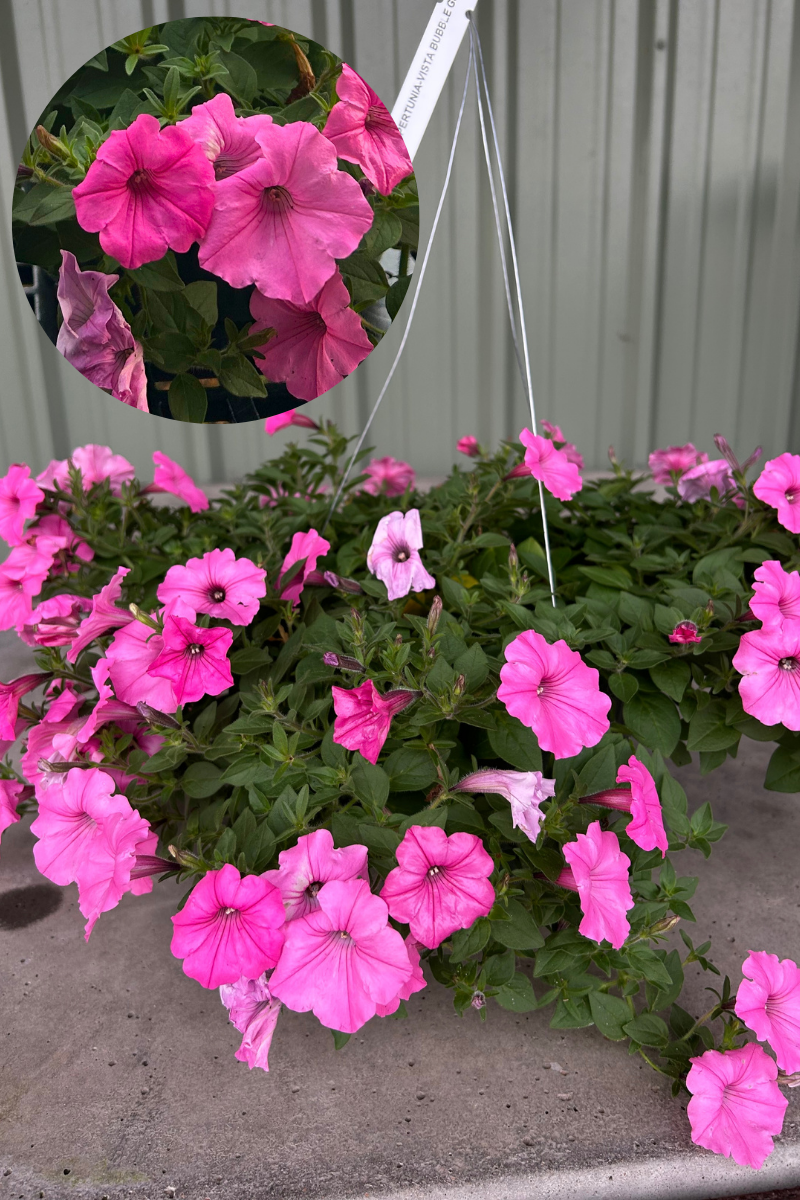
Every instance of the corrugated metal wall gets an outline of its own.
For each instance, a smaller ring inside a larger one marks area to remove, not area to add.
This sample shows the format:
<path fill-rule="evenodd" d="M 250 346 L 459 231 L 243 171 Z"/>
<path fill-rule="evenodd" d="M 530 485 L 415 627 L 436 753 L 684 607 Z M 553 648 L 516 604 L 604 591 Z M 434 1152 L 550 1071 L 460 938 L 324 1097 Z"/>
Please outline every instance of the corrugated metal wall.
<path fill-rule="evenodd" d="M 581 445 L 590 466 L 603 466 L 609 442 L 630 461 L 643 462 L 651 446 L 691 438 L 708 450 L 720 429 L 745 453 L 758 441 L 770 452 L 800 448 L 800 220 L 800 0 L 480 0 L 478 12 L 505 144 L 519 234 L 539 409 Z M 372 438 L 382 452 L 410 459 L 422 474 L 438 474 L 453 460 L 455 439 L 469 432 L 488 442 L 519 432 L 526 415 L 506 325 L 488 188 L 483 178 L 476 113 L 471 105 L 447 211 L 404 365 L 397 374 Z M 104 45 L 146 24 L 184 15 L 243 13 L 285 24 L 327 43 L 369 79 L 390 107 L 432 9 L 429 0 L 238 0 L 2 0 L 0 149 L 6 213 L 17 154 L 34 119 L 63 80 Z M 160 446 L 204 481 L 236 478 L 277 448 L 257 426 L 190 428 L 140 414 L 105 398 L 64 363 L 40 333 L 17 281 L 6 220 L 2 226 L 0 468 L 22 458 L 38 468 L 84 441 L 106 442 L 130 457 L 145 476 L 151 451 Z M 401 333 L 402 317 L 367 365 L 310 410 L 332 414 L 349 433 L 359 430 L 387 371 Z M 416 162 L 423 205 L 423 232 L 430 226 L 467 61 L 464 50 Z"/>

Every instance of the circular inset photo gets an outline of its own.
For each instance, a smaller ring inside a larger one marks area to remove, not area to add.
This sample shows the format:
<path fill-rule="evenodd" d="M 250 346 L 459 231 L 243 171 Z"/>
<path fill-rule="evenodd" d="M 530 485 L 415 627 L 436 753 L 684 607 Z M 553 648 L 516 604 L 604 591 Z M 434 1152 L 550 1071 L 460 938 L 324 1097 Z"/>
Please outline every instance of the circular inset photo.
<path fill-rule="evenodd" d="M 63 357 L 113 400 L 165 418 L 202 423 L 243 423 L 288 411 L 329 391 L 367 358 L 392 324 L 407 292 L 418 246 L 419 204 L 413 165 L 394 120 L 374 90 L 353 69 L 318 43 L 283 27 L 237 18 L 191 18 L 149 27 L 107 47 L 70 78 L 49 103 L 25 146 L 13 196 L 12 233 L 20 277 L 40 323 Z"/>

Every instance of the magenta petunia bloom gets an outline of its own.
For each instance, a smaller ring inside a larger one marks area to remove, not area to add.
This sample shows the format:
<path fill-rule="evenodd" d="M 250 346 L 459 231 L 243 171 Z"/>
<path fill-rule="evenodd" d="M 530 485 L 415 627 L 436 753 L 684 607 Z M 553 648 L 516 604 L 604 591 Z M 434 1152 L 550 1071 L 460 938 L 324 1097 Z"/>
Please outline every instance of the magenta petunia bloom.
<path fill-rule="evenodd" d="M 250 302 L 250 310 L 256 322 L 250 336 L 262 329 L 272 329 L 276 333 L 257 352 L 256 364 L 269 381 L 285 382 L 289 391 L 295 398 L 310 401 L 327 392 L 352 373 L 374 349 L 357 313 L 350 307 L 350 294 L 337 268 L 315 298 L 303 306 L 284 300 L 270 299 L 254 289 Z"/>
<path fill-rule="evenodd" d="M 21 820 L 21 816 L 17 811 L 24 785 L 20 782 L 9 780 L 0 780 L 0 837 L 2 832 L 12 824 Z"/>
<path fill-rule="evenodd" d="M 14 548 L 0 567 L 0 631 L 25 624 L 30 618 L 33 607 L 32 601 L 40 592 L 53 564 L 53 554 L 41 546 L 22 545 Z"/>
<path fill-rule="evenodd" d="M 576 651 L 572 651 L 562 639 L 550 645 L 538 632 L 527 630 L 518 635 L 505 649 L 506 664 L 500 671 L 501 684 L 497 694 L 509 713 L 534 731 L 543 750 L 553 752 L 557 758 L 571 757 L 584 748 L 596 745 L 610 728 L 607 716 L 612 699 L 599 689 L 599 671 L 587 666 Z"/>
<path fill-rule="evenodd" d="M 67 662 L 74 663 L 83 649 L 98 637 L 110 630 L 122 627 L 134 620 L 133 614 L 127 609 L 118 608 L 116 602 L 121 598 L 122 580 L 130 573 L 130 568 L 119 567 L 108 583 L 91 599 L 91 612 L 82 622 L 67 654 Z"/>
<path fill-rule="evenodd" d="M 184 501 L 194 514 L 209 509 L 209 499 L 179 464 L 160 451 L 155 451 L 152 456 L 155 467 L 153 483 L 143 489 L 143 494 L 158 493 L 169 493 Z"/>
<path fill-rule="evenodd" d="M 318 431 L 321 427 L 310 418 L 294 409 L 266 419 L 265 424 L 265 430 L 269 436 L 273 436 L 282 429 L 292 426 L 310 428 Z"/>
<path fill-rule="evenodd" d="M 128 269 L 163 258 L 169 248 L 183 254 L 206 233 L 214 206 L 214 169 L 203 151 L 181 125 L 169 125 L 161 129 L 156 117 L 141 113 L 127 129 L 112 131 L 99 149 L 85 179 L 73 191 L 78 222 L 87 231 L 99 233 L 101 248 Z"/>
<path fill-rule="evenodd" d="M 20 546 L 25 542 L 24 531 L 25 521 L 34 517 L 38 505 L 44 498 L 44 493 L 35 481 L 30 478 L 30 468 L 25 464 L 12 464 L 6 475 L 0 478 L 0 535 L 11 547 Z"/>
<path fill-rule="evenodd" d="M 197 613 L 205 613 L 215 618 L 227 620 L 238 626 L 248 626 L 259 612 L 260 600 L 266 593 L 266 572 L 247 558 L 237 558 L 231 548 L 211 550 L 201 558 L 190 559 L 186 564 L 170 567 L 157 592 L 158 599 L 169 610 L 172 602 L 179 598 Z"/>
<path fill-rule="evenodd" d="M 333 880 L 368 879 L 367 848 L 361 844 L 334 849 L 333 837 L 327 829 L 318 829 L 310 834 L 300 837 L 295 845 L 279 854 L 279 868 L 265 872 L 264 876 L 278 888 L 282 896 L 288 922 L 318 910 L 318 893 L 324 884 Z"/>
<path fill-rule="evenodd" d="M 281 1008 L 281 1002 L 272 996 L 265 973 L 255 981 L 243 977 L 231 984 L 225 984 L 220 987 L 220 998 L 228 1011 L 230 1021 L 243 1036 L 241 1044 L 235 1053 L 236 1059 L 246 1063 L 251 1070 L 256 1067 L 269 1071 L 268 1057 L 273 1035 Z"/>
<path fill-rule="evenodd" d="M 580 471 L 584 466 L 584 457 L 573 443 L 568 442 L 560 427 L 544 419 L 541 423 L 546 435 L 554 442 L 560 444 L 558 448 L 562 450 L 569 462 L 574 464 Z"/>
<path fill-rule="evenodd" d="M 439 827 L 411 826 L 396 852 L 398 867 L 389 872 L 381 892 L 394 919 L 409 925 L 412 937 L 428 949 L 435 949 L 456 930 L 470 928 L 478 918 L 488 915 L 495 903 L 495 891 L 489 877 L 494 869 L 494 861 L 484 848 L 480 838 L 473 834 L 457 832 L 449 836 Z"/>
<path fill-rule="evenodd" d="M 472 458 L 480 457 L 480 448 L 476 437 L 472 435 L 468 435 L 459 440 L 456 447 L 458 452 Z"/>
<path fill-rule="evenodd" d="M 800 574 L 796 571 L 790 573 L 785 571 L 779 561 L 765 561 L 755 571 L 754 595 L 749 606 L 754 617 L 762 622 L 765 627 L 779 626 L 786 620 L 800 619 Z"/>
<path fill-rule="evenodd" d="M 102 843 L 104 822 L 113 814 L 124 817 L 133 811 L 126 797 L 116 793 L 116 783 L 107 772 L 97 769 L 88 770 L 76 767 L 50 781 L 46 789 L 37 789 L 39 814 L 30 828 L 38 840 L 32 851 L 38 871 L 60 886 L 79 881 L 85 869 L 91 870 L 92 860 L 103 857 Z"/>
<path fill-rule="evenodd" d="M 768 461 L 753 488 L 755 496 L 771 507 L 777 509 L 777 518 L 780 524 L 794 534 L 800 533 L 800 456 L 786 452 L 775 459 Z"/>
<path fill-rule="evenodd" d="M 114 691 L 119 700 L 134 707 L 139 703 L 143 702 L 164 713 L 174 713 L 180 705 L 170 679 L 153 676 L 149 672 L 149 668 L 160 656 L 164 647 L 163 637 L 155 631 L 138 620 L 134 620 L 116 632 L 105 654 Z"/>
<path fill-rule="evenodd" d="M 337 268 L 335 260 L 349 257 L 373 223 L 373 211 L 356 180 L 339 169 L 335 149 L 313 125 L 302 120 L 284 126 L 272 125 L 256 134 L 264 157 L 216 185 L 214 213 L 200 248 L 200 265 L 239 289 L 253 284 L 265 295 L 299 304 L 310 303 Z"/>
<path fill-rule="evenodd" d="M 396 997 L 388 1004 L 377 1004 L 376 1015 L 383 1018 L 397 1012 L 401 1002 L 410 999 L 411 995 L 425 988 L 426 984 L 421 965 L 420 949 L 418 944 L 410 934 L 405 938 L 405 946 L 407 951 L 412 973 L 407 982 L 403 984 Z"/>
<path fill-rule="evenodd" d="M 288 923 L 284 948 L 276 969 L 270 980 L 270 990 L 286 1007 L 299 1012 L 312 1011 L 324 1026 L 348 1033 L 354 1033 L 376 1014 L 377 1006 L 391 1004 L 413 971 L 402 936 L 389 925 L 386 902 L 370 893 L 367 881 L 357 880 L 332 880 L 319 890 L 317 910 Z"/>
<path fill-rule="evenodd" d="M 386 585 L 389 600 L 394 600 L 407 596 L 412 591 L 419 592 L 436 586 L 436 581 L 425 568 L 418 552 L 424 546 L 419 510 L 411 509 L 404 514 L 398 511 L 386 515 L 379 521 L 367 557 L 368 570 Z"/>
<path fill-rule="evenodd" d="M 129 811 L 122 813 L 115 811 L 104 817 L 99 826 L 100 837 L 93 845 L 80 867 L 77 879 L 79 890 L 79 910 L 87 918 L 84 937 L 88 940 L 99 916 L 117 906 L 123 894 L 130 892 L 138 895 L 152 890 L 152 877 L 131 880 L 138 854 L 151 855 L 157 847 L 157 836 L 151 832 L 149 824 L 128 804 Z"/>
<path fill-rule="evenodd" d="M 711 1050 L 690 1059 L 693 1065 L 686 1078 L 686 1085 L 692 1096 L 686 1109 L 691 1128 L 691 1138 L 694 1143 L 733 1160 L 740 1165 L 760 1169 L 774 1148 L 773 1137 L 780 1134 L 788 1101 L 777 1085 L 777 1065 L 757 1043 L 749 1043 L 741 1048 L 724 1051 Z"/>
<path fill-rule="evenodd" d="M 27 623 L 17 627 L 17 633 L 21 640 L 31 646 L 41 646 L 54 647 L 69 645 L 75 640 L 85 612 L 91 607 L 91 603 L 87 598 L 71 594 L 59 594 L 40 604 L 34 609 Z"/>
<path fill-rule="evenodd" d="M 235 983 L 242 977 L 257 979 L 278 962 L 284 942 L 285 917 L 280 892 L 262 876 L 241 876 L 235 867 L 228 863 L 204 875 L 191 892 L 183 909 L 172 918 L 174 929 L 171 945 L 172 954 L 183 961 L 183 972 L 208 989 Z"/>
<path fill-rule="evenodd" d="M 513 826 L 521 829 L 532 842 L 536 841 L 544 815 L 541 810 L 541 803 L 553 797 L 556 789 L 555 781 L 544 778 L 540 771 L 522 772 L 507 770 L 483 769 L 463 778 L 452 790 L 473 793 L 490 793 L 502 795 L 510 804 Z"/>
<path fill-rule="evenodd" d="M 765 628 L 743 634 L 738 649 L 732 660 L 733 667 L 744 677 L 739 681 L 739 691 L 744 710 L 767 726 L 781 723 L 788 729 L 800 732 L 800 621 L 791 620 L 778 627 Z"/>
<path fill-rule="evenodd" d="M 779 960 L 777 956 L 762 951 L 750 952 L 741 969 L 746 979 L 740 985 L 736 996 L 735 1015 L 763 1041 L 767 1041 L 775 1053 L 778 1067 L 789 1075 L 800 1071 L 800 968 L 790 959 Z"/>
<path fill-rule="evenodd" d="M 167 679 L 172 685 L 178 705 L 198 700 L 207 695 L 218 695 L 234 684 L 228 655 L 233 639 L 233 631 L 221 628 L 207 629 L 196 626 L 184 617 L 167 615 L 164 622 L 162 651 L 147 669 L 152 677 Z"/>
<path fill-rule="evenodd" d="M 711 499 L 711 490 L 715 489 L 720 499 L 733 496 L 739 491 L 728 461 L 724 459 L 705 461 L 686 471 L 678 482 L 678 493 L 683 500 L 691 504 L 702 499 Z M 741 497 L 736 497 L 741 502 Z"/>
<path fill-rule="evenodd" d="M 389 195 L 399 183 L 413 172 L 413 164 L 399 129 L 385 105 L 369 85 L 348 64 L 343 64 L 342 71 L 335 87 L 339 99 L 329 114 L 323 134 L 334 145 L 338 157 L 358 165 L 382 195 Z"/>
<path fill-rule="evenodd" d="M 379 459 L 372 459 L 362 472 L 369 477 L 362 489 L 372 495 L 385 495 L 390 498 L 402 495 L 409 489 L 414 490 L 416 478 L 415 470 L 406 462 L 387 456 Z"/>
<path fill-rule="evenodd" d="M 15 736 L 14 730 L 17 719 L 19 702 L 22 697 L 50 680 L 50 674 L 35 673 L 22 676 L 8 683 L 0 683 L 0 739 L 13 741 Z"/>
<path fill-rule="evenodd" d="M 255 137 L 256 133 L 272 125 L 272 117 L 263 113 L 245 118 L 237 117 L 230 96 L 225 93 L 219 93 L 206 102 L 192 108 L 191 115 L 180 123 L 181 130 L 187 133 L 201 149 L 213 166 L 216 180 L 225 179 L 251 165 L 262 157 L 263 151 Z"/>
<path fill-rule="evenodd" d="M 702 637 L 699 633 L 697 623 L 687 620 L 678 623 L 669 635 L 668 640 L 674 644 L 690 644 L 702 642 Z"/>
<path fill-rule="evenodd" d="M 360 752 L 365 759 L 375 765 L 388 735 L 393 716 L 404 709 L 416 699 L 418 693 L 405 690 L 390 691 L 384 697 L 379 694 L 372 680 L 368 680 L 354 689 L 344 689 L 334 686 L 332 691 L 335 714 L 333 741 L 349 750 Z"/>
<path fill-rule="evenodd" d="M 316 570 L 318 559 L 327 555 L 330 550 L 330 543 L 312 528 L 307 533 L 295 533 L 290 549 L 284 560 L 279 575 L 278 584 L 281 599 L 290 600 L 297 607 L 307 579 Z M 295 572 L 291 569 L 301 562 L 303 567 Z M 284 584 L 283 579 L 288 576 L 288 583 Z"/>
<path fill-rule="evenodd" d="M 520 434 L 520 440 L 526 448 L 524 461 L 529 473 L 543 484 L 546 489 L 559 500 L 568 501 L 583 488 L 583 482 L 576 464 L 570 461 L 565 452 L 556 448 L 553 441 L 549 438 L 536 435 L 526 428 Z"/>
<path fill-rule="evenodd" d="M 607 939 L 614 949 L 620 949 L 631 930 L 625 913 L 634 906 L 628 874 L 630 859 L 621 851 L 617 835 L 610 831 L 602 831 L 598 820 L 588 826 L 586 834 L 577 833 L 575 841 L 568 842 L 563 847 L 564 857 L 570 865 L 559 874 L 557 883 L 561 886 L 577 892 L 583 917 L 578 929 L 582 935 L 599 943 Z"/>
<path fill-rule="evenodd" d="M 676 477 L 681 475 L 698 465 L 708 462 L 708 455 L 704 452 L 698 452 L 695 446 L 691 442 L 681 446 L 672 446 L 652 452 L 649 457 L 648 463 L 655 484 L 668 485 L 676 481 Z"/>
<path fill-rule="evenodd" d="M 645 766 L 634 755 L 629 758 L 627 765 L 620 766 L 617 773 L 617 783 L 627 782 L 631 785 L 630 808 L 632 819 L 627 826 L 625 832 L 632 841 L 641 848 L 648 851 L 657 848 L 661 850 L 663 859 L 668 849 L 668 838 L 664 827 L 661 805 L 654 779 Z"/>

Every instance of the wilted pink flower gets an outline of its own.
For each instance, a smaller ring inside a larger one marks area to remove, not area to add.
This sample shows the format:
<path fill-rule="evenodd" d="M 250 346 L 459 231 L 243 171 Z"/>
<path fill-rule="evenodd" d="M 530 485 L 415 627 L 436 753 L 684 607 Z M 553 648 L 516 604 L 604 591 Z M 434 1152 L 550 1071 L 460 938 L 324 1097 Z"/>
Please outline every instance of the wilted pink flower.
<path fill-rule="evenodd" d="M 800 621 L 789 620 L 779 627 L 765 628 L 746 633 L 742 636 L 739 647 L 732 660 L 733 667 L 744 677 L 739 681 L 739 692 L 744 710 L 767 726 L 781 723 L 791 730 L 800 732 Z"/>
<path fill-rule="evenodd" d="M 380 459 L 373 459 L 363 471 L 369 478 L 363 486 L 363 490 L 373 495 L 385 495 L 390 498 L 404 494 L 407 489 L 414 489 L 416 478 L 414 469 L 406 462 L 387 456 Z"/>
<path fill-rule="evenodd" d="M 11 547 L 23 545 L 24 541 L 24 522 L 35 515 L 37 506 L 44 498 L 44 493 L 34 480 L 30 479 L 30 468 L 25 464 L 12 464 L 6 475 L 0 478 L 0 535 Z"/>
<path fill-rule="evenodd" d="M 181 130 L 185 131 L 201 149 L 213 166 L 216 180 L 224 179 L 242 170 L 262 157 L 262 148 L 255 139 L 255 133 L 272 125 L 272 116 L 258 114 L 245 118 L 237 117 L 230 96 L 221 92 L 206 102 L 192 108 L 191 115 L 180 123 Z"/>
<path fill-rule="evenodd" d="M 330 550 L 330 543 L 315 530 L 312 529 L 305 533 L 296 533 L 293 537 L 291 547 L 283 562 L 278 581 L 281 599 L 292 601 L 295 606 L 299 604 L 299 600 L 309 575 L 316 570 L 318 559 L 327 555 Z M 290 569 L 299 563 L 303 563 L 302 569 L 294 572 Z M 289 575 L 289 583 L 283 583 L 284 578 Z"/>
<path fill-rule="evenodd" d="M 768 1042 L 775 1053 L 778 1067 L 789 1075 L 800 1070 L 800 968 L 790 959 L 779 960 L 777 956 L 762 951 L 750 952 L 741 969 L 746 979 L 739 985 L 734 1012 L 738 1018 L 755 1033 L 759 1040 Z"/>
<path fill-rule="evenodd" d="M 250 336 L 262 329 L 271 329 L 276 332 L 257 352 L 256 364 L 268 380 L 285 382 L 292 396 L 307 401 L 317 398 L 341 382 L 372 352 L 373 347 L 357 313 L 350 307 L 350 294 L 337 268 L 317 295 L 307 304 L 298 305 L 285 300 L 270 299 L 254 289 L 250 302 L 250 310 L 256 322 Z"/>
<path fill-rule="evenodd" d="M 182 910 L 172 917 L 174 929 L 171 945 L 172 955 L 183 960 L 183 972 L 208 989 L 235 983 L 242 977 L 255 980 L 278 962 L 284 942 L 284 911 L 280 893 L 264 876 L 241 876 L 235 867 L 226 863 L 220 869 L 207 872 L 195 886 Z"/>
<path fill-rule="evenodd" d="M 480 456 L 480 448 L 476 437 L 472 435 L 468 435 L 459 440 L 456 447 L 459 452 L 471 458 L 476 458 Z"/>
<path fill-rule="evenodd" d="M 117 608 L 116 602 L 121 598 L 122 581 L 131 569 L 126 567 L 119 567 L 112 578 L 100 591 L 91 598 L 91 612 L 82 622 L 67 654 L 67 662 L 74 663 L 83 649 L 98 637 L 110 630 L 122 627 L 135 619 L 129 610 Z"/>
<path fill-rule="evenodd" d="M 584 468 L 584 460 L 583 456 L 574 444 L 567 441 L 560 427 L 544 419 L 541 423 L 546 435 L 555 443 L 560 443 L 559 447 L 565 455 L 568 462 L 573 463 L 579 470 Z"/>
<path fill-rule="evenodd" d="M 654 779 L 645 766 L 634 756 L 630 757 L 627 764 L 619 767 L 616 778 L 618 783 L 628 782 L 631 786 L 629 803 L 632 819 L 627 826 L 625 832 L 632 841 L 641 848 L 648 851 L 658 848 L 662 851 L 662 859 L 668 850 L 668 839 L 664 828 L 661 805 Z"/>
<path fill-rule="evenodd" d="M 526 448 L 525 457 L 525 465 L 534 478 L 542 482 L 545 488 L 559 500 L 568 501 L 583 488 L 583 482 L 576 464 L 571 462 L 563 450 L 557 449 L 551 439 L 534 435 L 529 429 L 524 429 L 520 434 L 520 440 Z"/>
<path fill-rule="evenodd" d="M 724 1051 L 710 1050 L 690 1060 L 693 1065 L 686 1078 L 686 1086 L 693 1095 L 686 1108 L 694 1143 L 733 1160 L 740 1165 L 760 1169 L 773 1149 L 773 1137 L 781 1132 L 788 1101 L 777 1084 L 777 1065 L 758 1044 L 750 1043 L 740 1048 Z"/>
<path fill-rule="evenodd" d="M 391 1004 L 413 971 L 402 936 L 389 925 L 386 902 L 370 893 L 367 881 L 357 880 L 333 880 L 320 889 L 317 909 L 287 924 L 284 949 L 270 983 L 271 992 L 292 1010 L 302 1012 L 311 1010 L 326 1027 L 349 1033 L 355 1032 L 376 1014 L 377 1006 Z"/>
<path fill-rule="evenodd" d="M 0 631 L 26 624 L 32 612 L 32 598 L 39 594 L 53 563 L 53 554 L 44 552 L 44 548 L 24 545 L 14 548 L 0 567 Z"/>
<path fill-rule="evenodd" d="M 79 570 L 78 560 L 89 563 L 94 557 L 94 551 L 87 543 L 83 541 L 62 516 L 55 514 L 47 514 L 28 529 L 27 535 L 30 542 L 40 554 L 53 556 L 54 561 L 51 567 L 51 574 L 73 573 Z"/>
<path fill-rule="evenodd" d="M 327 829 L 318 829 L 310 834 L 300 837 L 296 845 L 279 853 L 279 868 L 265 872 L 264 876 L 278 888 L 282 896 L 288 922 L 318 910 L 318 893 L 323 885 L 333 879 L 344 880 L 367 878 L 367 848 L 361 844 L 334 849 L 333 837 Z"/>
<path fill-rule="evenodd" d="M 233 639 L 233 631 L 221 628 L 208 629 L 197 626 L 183 617 L 166 615 L 162 636 L 163 647 L 159 655 L 148 667 L 148 673 L 152 676 L 169 680 L 173 688 L 178 705 L 198 700 L 207 695 L 218 695 L 234 684 L 228 655 Z"/>
<path fill-rule="evenodd" d="M 489 879 L 494 867 L 494 861 L 484 848 L 480 838 L 473 834 L 457 832 L 449 836 L 439 827 L 410 826 L 396 852 L 398 867 L 389 872 L 381 893 L 389 907 L 390 914 L 395 920 L 408 924 L 413 938 L 427 948 L 435 949 L 456 930 L 471 927 L 475 920 L 488 914 L 495 902 L 495 890 Z"/>
<path fill-rule="evenodd" d="M 334 145 L 338 157 L 360 166 L 367 177 L 383 195 L 389 195 L 400 182 L 413 172 L 413 165 L 398 127 L 387 108 L 369 85 L 348 64 L 344 64 L 336 86 L 339 101 L 330 112 L 324 131 L 325 137 Z"/>
<path fill-rule="evenodd" d="M 220 987 L 220 997 L 229 1013 L 229 1019 L 236 1029 L 243 1034 L 242 1043 L 235 1053 L 236 1059 L 246 1063 L 251 1070 L 256 1067 L 269 1071 L 268 1057 L 275 1028 L 282 1005 L 280 1001 L 272 997 L 265 973 L 255 981 L 243 977 L 232 984 L 225 984 Z"/>
<path fill-rule="evenodd" d="M 410 999 L 411 995 L 425 988 L 426 984 L 422 969 L 419 945 L 409 933 L 405 940 L 405 945 L 412 971 L 410 978 L 402 986 L 396 997 L 389 1004 L 377 1004 L 376 1015 L 383 1018 L 397 1012 L 401 1002 Z"/>
<path fill-rule="evenodd" d="M 71 594 L 60 594 L 38 605 L 31 615 L 27 623 L 17 627 L 17 634 L 25 644 L 53 647 L 69 645 L 74 641 L 86 610 L 90 608 L 91 602 L 86 598 Z"/>
<path fill-rule="evenodd" d="M 765 561 L 755 571 L 754 595 L 749 605 L 751 613 L 767 627 L 780 625 L 786 620 L 800 619 L 800 574 L 796 571 L 790 573 L 786 572 L 779 561 Z"/>
<path fill-rule="evenodd" d="M 248 626 L 258 613 L 261 599 L 266 593 L 266 572 L 247 558 L 237 558 L 231 548 L 211 550 L 201 558 L 190 558 L 186 564 L 171 566 L 157 591 L 158 600 L 166 606 L 168 612 L 173 601 L 178 598 L 193 608 L 196 613 L 205 613 L 215 618 L 227 620 L 238 626 Z"/>
<path fill-rule="evenodd" d="M 281 126 L 274 124 L 255 135 L 264 152 L 263 157 L 233 176 L 217 182 L 213 215 L 200 248 L 200 265 L 239 289 L 254 283 L 263 294 L 301 304 L 310 303 L 336 269 L 336 260 L 350 256 L 373 223 L 373 211 L 355 179 L 339 169 L 335 149 L 311 123 L 300 121 Z"/>
<path fill-rule="evenodd" d="M 700 636 L 697 624 L 692 621 L 687 620 L 678 623 L 668 637 L 669 642 L 676 644 L 690 644 L 702 642 L 702 636 Z"/>
<path fill-rule="evenodd" d="M 265 430 L 269 436 L 273 436 L 281 430 L 290 426 L 304 427 L 319 430 L 320 426 L 310 418 L 294 409 L 268 418 L 265 423 Z"/>
<path fill-rule="evenodd" d="M 51 678 L 48 674 L 37 673 L 22 676 L 9 683 L 0 683 L 0 739 L 13 741 L 15 736 L 15 725 L 17 720 L 19 700 L 25 695 L 39 687 Z"/>
<path fill-rule="evenodd" d="M 141 113 L 127 129 L 112 131 L 101 146 L 84 180 L 73 191 L 78 222 L 87 231 L 99 233 L 101 248 L 128 269 L 163 258 L 169 248 L 183 254 L 206 233 L 214 205 L 214 168 L 181 124 L 161 128 L 156 117 Z"/>
<path fill-rule="evenodd" d="M 436 586 L 436 581 L 426 570 L 418 553 L 424 544 L 419 511 L 411 508 L 406 514 L 396 511 L 385 516 L 379 521 L 367 557 L 368 570 L 386 585 L 389 600 L 395 600 L 406 596 L 412 591 L 419 592 Z"/>
<path fill-rule="evenodd" d="M 564 857 L 570 865 L 561 872 L 556 882 L 561 886 L 577 892 L 583 917 L 578 929 L 582 935 L 599 943 L 607 939 L 615 949 L 621 948 L 631 930 L 625 913 L 635 905 L 631 893 L 628 871 L 631 861 L 620 849 L 618 836 L 610 831 L 602 831 L 598 820 L 588 826 L 586 834 L 577 833 L 575 841 L 568 842 L 563 847 Z"/>
<path fill-rule="evenodd" d="M 492 793 L 501 795 L 510 803 L 513 826 L 521 829 L 532 842 L 536 841 L 544 815 L 541 810 L 542 802 L 553 797 L 556 789 L 555 781 L 544 778 L 540 771 L 522 772 L 507 770 L 483 769 L 463 778 L 452 790 L 474 793 Z"/>
<path fill-rule="evenodd" d="M 207 496 L 195 483 L 179 464 L 160 451 L 155 451 L 152 456 L 155 467 L 153 483 L 144 488 L 142 494 L 161 493 L 172 494 L 183 500 L 194 514 L 209 509 L 209 501 Z"/>
<path fill-rule="evenodd" d="M 708 455 L 697 451 L 696 447 L 691 442 L 681 446 L 672 446 L 652 452 L 649 457 L 648 462 L 655 484 L 668 485 L 675 482 L 675 477 L 679 476 L 698 465 L 708 462 Z"/>
<path fill-rule="evenodd" d="M 686 471 L 678 483 L 678 493 L 683 500 L 691 504 L 702 499 L 710 499 L 712 489 L 716 489 L 720 500 L 738 491 L 730 466 L 724 458 L 717 460 L 706 461 Z"/>
<path fill-rule="evenodd" d="M 755 496 L 771 507 L 777 509 L 777 518 L 780 524 L 794 534 L 800 533 L 800 456 L 786 452 L 774 459 L 767 462 L 753 489 Z"/>
<path fill-rule="evenodd" d="M 497 694 L 507 711 L 535 733 L 543 750 L 553 752 L 557 758 L 572 757 L 583 748 L 596 745 L 610 728 L 607 715 L 612 699 L 599 689 L 599 671 L 587 666 L 576 651 L 572 651 L 562 639 L 550 645 L 543 636 L 529 629 L 518 635 L 505 649 L 506 664 L 500 671 L 501 684 Z"/>
<path fill-rule="evenodd" d="M 161 635 L 138 620 L 134 620 L 116 632 L 105 654 L 114 691 L 119 700 L 134 707 L 139 703 L 143 702 L 164 713 L 174 713 L 180 705 L 170 679 L 150 675 L 149 669 L 162 653 L 164 643 Z"/>
<path fill-rule="evenodd" d="M 413 702 L 419 693 L 403 690 L 392 691 L 381 697 L 371 679 L 352 689 L 344 689 L 334 686 L 332 690 L 335 715 L 333 741 L 349 750 L 360 752 L 365 759 L 375 765 L 388 735 L 393 716 Z"/>
<path fill-rule="evenodd" d="M 24 785 L 20 782 L 9 780 L 0 780 L 0 837 L 6 828 L 20 820 L 21 816 L 17 811 Z"/>

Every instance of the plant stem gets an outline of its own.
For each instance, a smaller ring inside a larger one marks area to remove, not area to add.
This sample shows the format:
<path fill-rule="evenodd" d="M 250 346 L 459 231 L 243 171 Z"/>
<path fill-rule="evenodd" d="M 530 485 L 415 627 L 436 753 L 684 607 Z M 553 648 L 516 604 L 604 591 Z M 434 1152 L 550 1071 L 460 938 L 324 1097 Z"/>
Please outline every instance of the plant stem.
<path fill-rule="evenodd" d="M 697 1019 L 694 1024 L 678 1041 L 679 1042 L 686 1040 L 693 1035 L 695 1031 L 707 1021 L 720 1007 L 718 1002 L 714 1007 Z"/>
<path fill-rule="evenodd" d="M 644 1060 L 652 1069 L 668 1078 L 673 1078 L 669 1074 L 651 1060 L 647 1054 L 640 1047 L 638 1052 Z"/>

